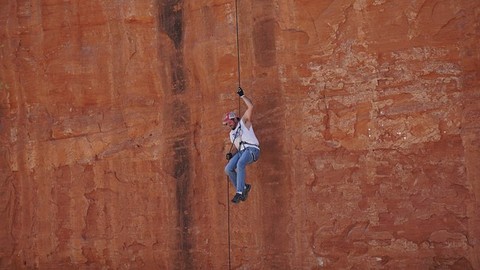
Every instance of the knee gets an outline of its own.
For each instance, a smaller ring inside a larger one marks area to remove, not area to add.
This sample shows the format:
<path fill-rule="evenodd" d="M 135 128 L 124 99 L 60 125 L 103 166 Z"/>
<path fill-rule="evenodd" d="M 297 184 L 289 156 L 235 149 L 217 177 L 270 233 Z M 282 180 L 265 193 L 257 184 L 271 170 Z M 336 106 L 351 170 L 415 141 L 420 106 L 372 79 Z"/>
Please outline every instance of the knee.
<path fill-rule="evenodd" d="M 244 169 L 246 166 L 247 164 L 248 163 L 243 160 L 239 160 L 237 164 L 237 167 L 240 168 Z"/>
<path fill-rule="evenodd" d="M 226 167 L 225 165 L 224 171 L 226 175 L 230 175 L 229 174 L 231 171 L 228 165 Z"/>

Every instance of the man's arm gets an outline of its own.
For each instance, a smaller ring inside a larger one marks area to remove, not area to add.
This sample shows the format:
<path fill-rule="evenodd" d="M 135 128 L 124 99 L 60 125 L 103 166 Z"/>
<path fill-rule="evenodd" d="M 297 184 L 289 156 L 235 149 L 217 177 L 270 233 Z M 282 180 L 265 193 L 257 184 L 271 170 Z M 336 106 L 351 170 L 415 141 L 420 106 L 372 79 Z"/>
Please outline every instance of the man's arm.
<path fill-rule="evenodd" d="M 253 109 L 253 104 L 249 98 L 245 96 L 243 90 L 239 87 L 238 91 L 237 92 L 247 106 L 247 109 L 244 114 L 242 118 L 243 121 L 248 129 L 250 129 L 251 125 L 251 121 Z"/>
<path fill-rule="evenodd" d="M 245 104 L 247 105 L 247 109 L 244 114 L 242 118 L 247 128 L 250 128 L 251 126 L 251 120 L 253 109 L 253 104 L 249 98 L 244 95 L 242 98 Z"/>

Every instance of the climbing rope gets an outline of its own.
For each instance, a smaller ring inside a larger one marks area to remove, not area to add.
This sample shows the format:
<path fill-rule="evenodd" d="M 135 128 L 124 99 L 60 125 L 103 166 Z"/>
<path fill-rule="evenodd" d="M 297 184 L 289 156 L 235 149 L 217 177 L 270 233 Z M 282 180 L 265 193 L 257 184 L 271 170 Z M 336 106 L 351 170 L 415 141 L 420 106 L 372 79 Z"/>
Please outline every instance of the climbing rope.
<path fill-rule="evenodd" d="M 231 253 L 230 228 L 230 208 L 229 191 L 229 180 L 227 175 L 227 200 L 228 216 L 227 220 L 228 228 L 228 269 L 230 270 L 231 268 Z"/>
<path fill-rule="evenodd" d="M 235 17 L 236 37 L 237 59 L 237 64 L 238 84 L 239 89 L 241 86 L 241 75 L 240 58 L 239 37 L 238 14 L 238 5 L 237 0 L 235 0 Z M 229 180 L 227 175 L 227 208 L 228 216 L 227 220 L 228 228 L 228 269 L 231 270 L 231 243 L 230 222 L 230 208 L 229 189 L 230 185 Z M 239 96 L 238 99 L 238 116 L 241 116 L 241 101 Z M 229 152 L 230 153 L 231 152 L 233 145 L 233 141 Z"/>
<path fill-rule="evenodd" d="M 237 56 L 237 63 L 238 81 L 238 87 L 241 87 L 241 79 L 240 60 L 240 56 L 239 39 L 239 35 L 238 16 L 238 7 L 237 0 L 235 0 L 235 6 L 236 24 L 236 38 Z"/>

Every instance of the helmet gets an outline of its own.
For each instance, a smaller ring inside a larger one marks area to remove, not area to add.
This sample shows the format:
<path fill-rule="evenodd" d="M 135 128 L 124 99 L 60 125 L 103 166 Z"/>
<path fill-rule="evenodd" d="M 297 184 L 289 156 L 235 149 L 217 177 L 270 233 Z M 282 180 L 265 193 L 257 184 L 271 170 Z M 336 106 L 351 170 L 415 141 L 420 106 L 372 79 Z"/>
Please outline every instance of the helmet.
<path fill-rule="evenodd" d="M 223 120 L 223 124 L 229 123 L 228 122 L 233 120 L 237 118 L 236 114 L 233 112 L 229 112 L 225 114 Z"/>

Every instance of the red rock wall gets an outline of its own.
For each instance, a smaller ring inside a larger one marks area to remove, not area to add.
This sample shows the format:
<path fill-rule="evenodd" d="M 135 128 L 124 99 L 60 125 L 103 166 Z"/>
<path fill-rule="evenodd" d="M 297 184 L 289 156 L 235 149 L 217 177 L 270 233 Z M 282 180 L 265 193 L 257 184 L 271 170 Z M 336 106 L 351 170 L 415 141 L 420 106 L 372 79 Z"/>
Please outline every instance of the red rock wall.
<path fill-rule="evenodd" d="M 261 160 L 248 168 L 248 181 L 254 185 L 248 200 L 238 205 L 226 204 L 233 193 L 223 172 L 224 156 L 229 146 L 220 120 L 222 113 L 239 105 L 234 92 L 238 84 L 234 1 L 201 0 L 115 1 L 3 0 L 0 6 L 0 126 L 1 154 L 0 269 L 10 268 L 213 269 L 480 269 L 480 91 L 479 70 L 480 2 L 471 0 L 431 0 L 409 1 L 361 0 L 309 1 L 305 0 L 238 1 L 241 84 L 255 103 L 254 125 L 262 146 Z"/>

